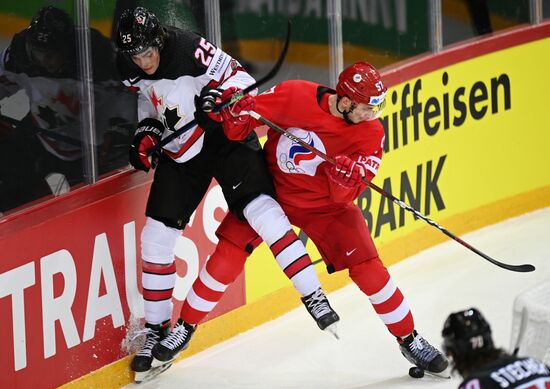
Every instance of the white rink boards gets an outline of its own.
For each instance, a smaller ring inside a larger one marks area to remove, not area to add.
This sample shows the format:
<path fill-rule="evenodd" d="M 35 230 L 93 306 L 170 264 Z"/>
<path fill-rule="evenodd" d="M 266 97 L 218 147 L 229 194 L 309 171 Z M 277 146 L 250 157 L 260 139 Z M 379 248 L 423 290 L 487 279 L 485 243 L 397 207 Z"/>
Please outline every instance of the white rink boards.
<path fill-rule="evenodd" d="M 340 341 L 319 330 L 304 308 L 300 307 L 279 318 L 179 362 L 153 381 L 141 385 L 129 384 L 126 388 L 202 388 L 387 388 L 456 388 L 461 380 L 457 377 L 447 380 L 426 377 L 416 380 L 408 376 L 409 363 L 401 356 L 395 341 L 375 314 L 366 297 L 352 284 L 329 295 L 332 306 L 341 316 L 339 327 Z M 509 348 L 513 300 L 517 294 L 550 278 L 550 208 L 546 208 L 496 224 L 462 236 L 468 242 L 495 259 L 510 263 L 531 263 L 538 268 L 534 273 L 514 273 L 494 266 L 453 241 L 443 243 L 390 267 L 392 277 L 410 303 L 418 330 L 435 346 L 440 347 L 442 323 L 450 312 L 474 306 L 480 309 L 492 325 L 495 342 L 502 347 Z M 200 337 L 200 327 L 194 336 Z"/>

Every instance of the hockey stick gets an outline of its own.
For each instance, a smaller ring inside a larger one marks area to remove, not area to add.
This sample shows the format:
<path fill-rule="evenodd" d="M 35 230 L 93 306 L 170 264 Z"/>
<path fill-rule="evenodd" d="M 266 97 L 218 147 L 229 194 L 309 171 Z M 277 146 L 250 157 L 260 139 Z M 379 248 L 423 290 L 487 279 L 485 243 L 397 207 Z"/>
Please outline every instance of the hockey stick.
<path fill-rule="evenodd" d="M 232 95 L 231 99 L 224 101 L 215 107 L 214 107 L 213 112 L 218 112 L 228 106 L 233 104 L 242 98 L 246 94 L 250 92 L 269 81 L 276 75 L 283 63 L 287 53 L 290 41 L 291 31 L 291 21 L 288 19 L 285 43 L 277 61 L 271 70 L 265 75 L 254 83 Z M 156 145 L 147 152 L 149 156 L 157 152 L 164 146 L 173 140 L 197 125 L 196 119 L 193 119 L 179 129 L 163 139 Z"/>
<path fill-rule="evenodd" d="M 44 129 L 37 127 L 32 127 L 29 125 L 25 126 L 21 120 L 19 120 L 6 116 L 0 114 L 0 120 L 8 124 L 14 128 L 16 128 L 24 126 L 32 131 L 37 134 L 47 136 L 53 139 L 58 140 L 67 144 L 78 147 L 82 147 L 82 143 L 81 140 L 67 135 L 60 134 L 55 132 L 56 129 L 60 129 L 62 127 L 50 129 Z"/>
<path fill-rule="evenodd" d="M 512 265 L 500 262 L 490 257 L 469 244 L 415 209 L 371 182 L 363 178 L 362 180 L 366 185 L 402 208 L 412 213 L 417 217 L 423 220 L 460 244 L 497 266 L 511 271 L 520 272 L 530 272 L 535 270 L 534 266 L 530 264 L 516 265 Z M 299 144 L 331 164 L 336 164 L 333 159 L 321 151 L 311 146 L 302 140 L 254 111 L 248 111 L 251 116 L 257 120 L 280 133 L 289 139 Z"/>

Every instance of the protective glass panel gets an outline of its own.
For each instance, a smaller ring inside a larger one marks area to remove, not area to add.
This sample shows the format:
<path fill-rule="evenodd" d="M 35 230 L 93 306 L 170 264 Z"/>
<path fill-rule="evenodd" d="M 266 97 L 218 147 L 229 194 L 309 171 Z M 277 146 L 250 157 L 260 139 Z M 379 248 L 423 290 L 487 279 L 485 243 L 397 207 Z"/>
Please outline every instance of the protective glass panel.
<path fill-rule="evenodd" d="M 46 1 L 28 1 L 0 2 L 0 52 L 2 52 L 0 66 L 0 149 L 0 214 L 46 196 L 58 195 L 68 191 L 83 180 L 79 98 L 78 61 L 72 1 L 55 1 L 49 6 Z"/>
<path fill-rule="evenodd" d="M 328 25 L 326 7 L 326 2 L 318 1 L 313 2 L 283 1 L 239 0 L 229 1 L 220 1 L 221 13 L 221 30 L 223 49 L 241 62 L 256 79 L 266 74 L 272 67 L 278 58 L 285 40 L 288 20 L 292 19 L 292 31 L 290 48 L 283 66 L 275 78 L 268 85 L 262 86 L 259 90 L 263 90 L 285 79 L 304 79 L 328 85 L 329 79 L 329 66 Z"/>
<path fill-rule="evenodd" d="M 529 6 L 530 0 L 442 0 L 443 26 L 443 45 L 455 43 L 467 39 L 508 28 L 525 23 L 529 23 Z"/>
<path fill-rule="evenodd" d="M 137 118 L 137 96 L 129 90 L 120 82 L 115 61 L 114 38 L 118 17 L 127 7 L 133 7 L 132 2 L 118 1 L 90 2 L 90 44 L 91 58 L 93 103 L 94 107 L 93 113 L 95 140 L 97 156 L 97 171 L 100 178 L 128 167 L 128 149 L 133 137 Z"/>
<path fill-rule="evenodd" d="M 133 1 L 136 6 L 141 6 L 145 7 L 156 15 L 162 24 L 177 27 L 186 30 L 190 30 L 198 33 L 204 36 L 205 26 L 204 1 L 184 0 L 166 0 L 162 1 L 154 0 Z M 130 5 L 125 8 L 132 8 Z M 219 2 L 225 2 L 223 0 Z M 133 3 L 128 1 L 128 3 Z"/>
<path fill-rule="evenodd" d="M 358 61 L 366 61 L 379 68 L 404 59 L 426 52 L 430 50 L 429 23 L 429 13 L 428 0 L 421 0 L 409 1 L 403 0 L 389 1 L 367 0 L 342 1 L 342 19 L 344 63 L 345 66 Z"/>

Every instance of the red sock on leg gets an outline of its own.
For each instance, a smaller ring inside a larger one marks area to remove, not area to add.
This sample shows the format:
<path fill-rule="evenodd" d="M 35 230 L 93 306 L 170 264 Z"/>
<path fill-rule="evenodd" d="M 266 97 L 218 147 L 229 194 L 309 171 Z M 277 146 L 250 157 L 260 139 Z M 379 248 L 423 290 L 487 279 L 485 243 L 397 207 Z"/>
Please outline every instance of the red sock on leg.
<path fill-rule="evenodd" d="M 184 302 L 179 316 L 188 324 L 197 324 L 201 322 L 208 313 L 212 311 L 223 295 L 228 286 L 233 282 L 242 271 L 246 260 L 249 254 L 245 251 L 240 249 L 229 241 L 222 238 L 208 261 L 193 284 Z"/>
<path fill-rule="evenodd" d="M 349 270 L 349 274 L 352 279 L 358 286 L 369 298 L 373 307 L 390 332 L 397 337 L 401 337 L 406 336 L 414 330 L 414 320 L 408 304 L 402 293 L 393 282 L 387 270 L 379 258 L 377 257 L 352 266 Z"/>

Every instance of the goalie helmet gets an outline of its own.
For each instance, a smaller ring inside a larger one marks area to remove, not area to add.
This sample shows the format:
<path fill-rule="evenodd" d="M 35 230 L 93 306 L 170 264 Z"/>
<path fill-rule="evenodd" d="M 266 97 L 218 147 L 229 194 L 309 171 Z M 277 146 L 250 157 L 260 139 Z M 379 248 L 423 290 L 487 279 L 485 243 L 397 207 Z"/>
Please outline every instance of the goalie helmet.
<path fill-rule="evenodd" d="M 494 347 L 490 326 L 481 313 L 474 307 L 464 311 L 453 313 L 446 320 L 442 331 L 443 343 L 443 349 L 447 355 L 451 355 L 456 359 L 470 353 L 482 350 L 492 350 Z"/>
<path fill-rule="evenodd" d="M 336 89 L 337 93 L 339 97 L 347 96 L 353 101 L 357 103 L 362 103 L 374 106 L 379 106 L 385 102 L 385 97 L 387 89 L 383 83 L 380 74 L 373 66 L 366 62 L 358 62 L 349 66 L 340 73 Z"/>
<path fill-rule="evenodd" d="M 138 54 L 144 51 L 149 47 L 154 46 L 158 47 L 160 52 L 164 44 L 165 33 L 163 28 L 155 14 L 142 7 L 136 7 L 133 11 L 129 9 L 125 10 L 121 15 L 118 22 L 117 31 L 117 47 L 121 52 L 130 56 Z"/>

